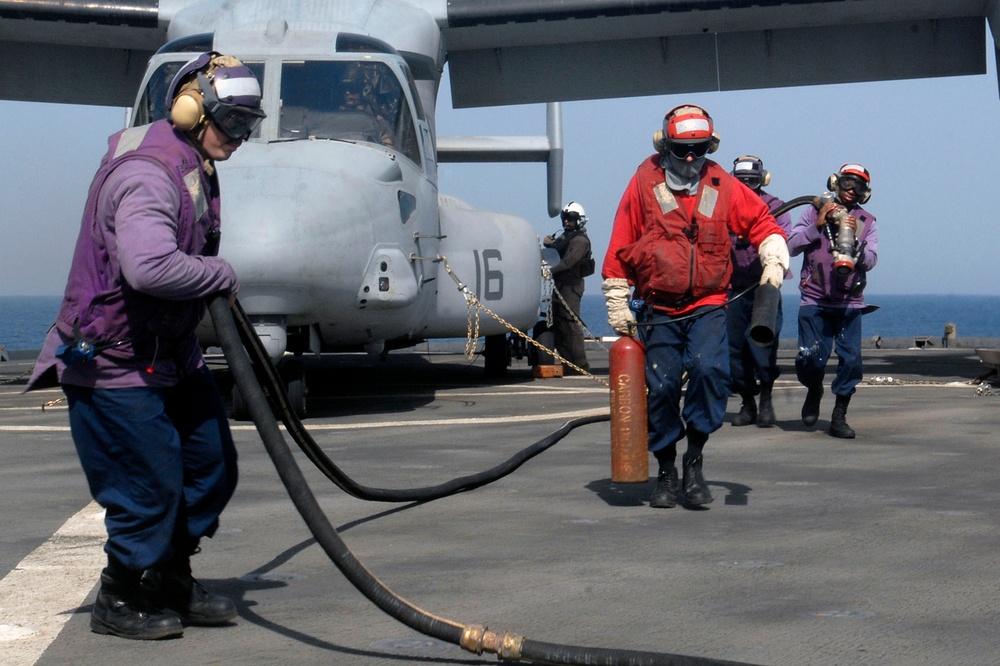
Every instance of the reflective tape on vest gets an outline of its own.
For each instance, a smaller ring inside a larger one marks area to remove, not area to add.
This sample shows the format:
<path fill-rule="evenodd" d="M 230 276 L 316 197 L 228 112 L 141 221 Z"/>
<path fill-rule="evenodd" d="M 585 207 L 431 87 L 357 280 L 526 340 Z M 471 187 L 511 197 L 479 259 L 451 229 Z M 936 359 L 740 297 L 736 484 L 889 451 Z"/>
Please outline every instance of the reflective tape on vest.
<path fill-rule="evenodd" d="M 662 213 L 665 215 L 674 210 L 678 207 L 677 201 L 665 182 L 660 182 L 654 189 L 654 195 L 658 203 Z"/>

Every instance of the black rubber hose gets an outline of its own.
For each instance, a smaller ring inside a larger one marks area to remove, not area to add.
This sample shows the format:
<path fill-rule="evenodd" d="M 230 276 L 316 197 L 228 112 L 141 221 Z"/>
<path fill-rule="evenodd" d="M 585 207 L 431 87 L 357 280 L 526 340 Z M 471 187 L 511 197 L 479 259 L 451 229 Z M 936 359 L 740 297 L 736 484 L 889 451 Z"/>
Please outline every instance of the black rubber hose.
<path fill-rule="evenodd" d="M 569 421 L 551 434 L 516 453 L 504 462 L 476 474 L 456 478 L 435 486 L 409 489 L 389 489 L 370 487 L 357 483 L 347 475 L 325 454 L 306 429 L 289 403 L 278 373 L 245 312 L 237 300 L 232 313 L 242 344 L 250 355 L 259 383 L 268 387 L 272 405 L 294 441 L 315 466 L 336 485 L 351 496 L 364 500 L 386 502 L 426 502 L 484 486 L 512 473 L 526 462 L 551 447 L 576 428 L 584 425 L 610 420 L 610 415 L 598 415 Z"/>
<path fill-rule="evenodd" d="M 256 380 L 249 356 L 242 345 L 226 297 L 219 296 L 212 300 L 209 307 L 215 330 L 236 384 L 243 397 L 268 453 L 293 503 L 317 541 L 337 567 L 354 586 L 381 609 L 396 619 L 426 635 L 457 644 L 463 629 L 461 625 L 440 620 L 420 611 L 395 595 L 356 559 L 334 529 L 319 506 L 280 431 L 264 392 Z"/>
<path fill-rule="evenodd" d="M 376 577 L 356 558 L 336 532 L 316 500 L 282 435 L 263 390 L 257 381 L 247 350 L 242 345 L 232 313 L 224 295 L 211 299 L 209 308 L 218 338 L 238 388 L 241 392 L 266 449 L 291 500 L 317 542 L 334 564 L 361 593 L 387 614 L 407 626 L 421 633 L 481 654 L 483 650 L 474 644 L 470 646 L 469 635 L 478 635 L 480 627 L 466 626 L 431 615 L 396 595 Z M 563 664 L 586 664 L 616 666 L 754 666 L 750 664 L 679 655 L 600 649 L 520 640 L 518 654 L 504 653 L 503 658 L 507 660 L 527 659 L 536 663 Z"/>
<path fill-rule="evenodd" d="M 750 666 L 743 662 L 735 662 L 702 657 L 604 648 L 585 648 L 534 641 L 525 639 L 522 645 L 521 658 L 532 663 L 559 664 L 568 664 L 586 666 Z"/>
<path fill-rule="evenodd" d="M 818 198 L 813 195 L 805 195 L 803 196 L 797 197 L 783 204 L 771 212 L 772 216 L 776 218 L 794 208 L 807 204 L 811 204 Z"/>

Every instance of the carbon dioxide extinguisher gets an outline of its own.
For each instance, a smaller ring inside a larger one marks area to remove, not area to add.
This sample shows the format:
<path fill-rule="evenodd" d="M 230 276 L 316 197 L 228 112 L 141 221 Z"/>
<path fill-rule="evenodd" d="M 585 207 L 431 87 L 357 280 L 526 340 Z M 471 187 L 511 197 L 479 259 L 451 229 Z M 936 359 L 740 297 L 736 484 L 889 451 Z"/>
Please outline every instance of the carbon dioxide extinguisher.
<path fill-rule="evenodd" d="M 609 362 L 611 414 L 610 422 L 611 436 L 612 483 L 646 483 L 649 478 L 647 409 L 644 346 L 631 336 L 621 336 L 612 346 L 609 353 Z"/>

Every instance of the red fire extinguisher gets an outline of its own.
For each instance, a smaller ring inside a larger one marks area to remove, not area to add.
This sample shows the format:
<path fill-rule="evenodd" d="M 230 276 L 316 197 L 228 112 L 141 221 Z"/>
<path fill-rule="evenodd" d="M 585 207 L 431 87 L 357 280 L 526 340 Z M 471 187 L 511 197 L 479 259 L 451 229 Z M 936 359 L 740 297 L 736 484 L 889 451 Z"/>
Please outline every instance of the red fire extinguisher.
<path fill-rule="evenodd" d="M 649 477 L 647 408 L 644 348 L 638 340 L 628 336 L 622 336 L 612 346 L 609 353 L 609 362 L 611 414 L 610 422 L 611 436 L 612 483 L 646 483 Z"/>

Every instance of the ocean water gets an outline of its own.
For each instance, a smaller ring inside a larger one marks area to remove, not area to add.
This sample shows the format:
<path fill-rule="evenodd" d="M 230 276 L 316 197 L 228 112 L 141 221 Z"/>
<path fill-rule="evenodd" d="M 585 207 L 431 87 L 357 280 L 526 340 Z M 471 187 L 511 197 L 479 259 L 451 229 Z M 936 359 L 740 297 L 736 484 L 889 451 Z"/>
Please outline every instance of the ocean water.
<path fill-rule="evenodd" d="M 863 337 L 904 338 L 919 336 L 927 336 L 937 343 L 943 335 L 946 322 L 955 324 L 959 343 L 962 338 L 983 337 L 1000 338 L 1000 296 L 944 295 L 866 295 L 866 303 L 879 306 L 878 310 L 863 317 Z M 595 336 L 610 336 L 615 334 L 607 323 L 606 308 L 602 294 L 584 294 L 580 317 Z M 783 327 L 779 338 L 783 340 L 794 340 L 798 337 L 796 322 L 799 298 L 797 291 L 782 289 Z"/>
<path fill-rule="evenodd" d="M 18 296 L 0 296 L 0 346 L 5 346 L 7 350 L 32 350 L 39 349 L 49 328 L 53 323 L 61 302 L 62 296 L 42 296 L 38 297 Z"/>
<path fill-rule="evenodd" d="M 866 298 L 868 303 L 880 306 L 879 310 L 863 317 L 864 337 L 901 338 L 925 335 L 936 341 L 942 337 L 945 323 L 954 323 L 959 341 L 964 337 L 983 337 L 1000 338 L 1000 296 L 940 295 L 871 295 Z M 10 350 L 33 350 L 39 348 L 57 313 L 61 296 L 24 297 L 0 296 L 0 345 Z M 609 336 L 614 334 L 607 323 L 606 310 L 602 294 L 584 294 L 581 317 L 594 336 Z M 784 325 L 780 336 L 782 340 L 795 340 L 797 332 L 795 323 L 798 307 L 798 293 L 783 293 Z"/>

